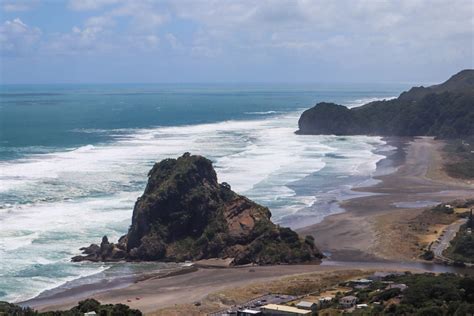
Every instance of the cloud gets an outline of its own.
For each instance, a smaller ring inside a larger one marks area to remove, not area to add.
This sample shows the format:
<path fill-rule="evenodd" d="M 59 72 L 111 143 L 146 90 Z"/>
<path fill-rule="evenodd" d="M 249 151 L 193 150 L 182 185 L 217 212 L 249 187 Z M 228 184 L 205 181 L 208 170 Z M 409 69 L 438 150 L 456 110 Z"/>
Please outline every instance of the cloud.
<path fill-rule="evenodd" d="M 169 18 L 168 14 L 163 13 L 163 9 L 157 6 L 155 2 L 149 1 L 125 1 L 121 3 L 121 4 L 105 14 L 115 17 L 127 17 L 132 19 L 132 26 L 136 31 L 151 30 L 155 29 L 167 21 Z"/>
<path fill-rule="evenodd" d="M 46 44 L 48 51 L 64 54 L 70 53 L 74 54 L 85 51 L 89 53 L 96 52 L 101 53 L 119 51 L 122 53 L 127 53 L 127 48 L 133 47 L 133 49 L 128 49 L 128 53 L 136 53 L 139 51 L 150 51 L 159 48 L 160 39 L 157 33 L 159 27 L 169 19 L 168 15 L 160 8 L 158 8 L 156 1 L 140 0 L 71 0 L 69 3 L 69 8 L 76 11 L 95 10 L 101 10 L 100 14 L 88 18 L 84 21 L 83 26 L 75 26 L 72 32 L 63 34 L 56 35 L 51 42 Z M 117 30 L 117 26 L 121 27 L 120 31 Z"/>
<path fill-rule="evenodd" d="M 3 55 L 34 55 L 43 54 L 45 59 L 54 54 L 73 55 L 85 54 L 92 57 L 121 58 L 130 62 L 145 62 L 147 56 L 162 57 L 153 59 L 153 63 L 173 61 L 178 65 L 188 64 L 190 71 L 195 67 L 214 67 L 215 71 L 227 74 L 260 68 L 263 77 L 267 70 L 296 69 L 296 64 L 304 71 L 314 74 L 319 69 L 349 69 L 354 73 L 380 74 L 381 64 L 387 74 L 392 70 L 399 73 L 415 72 L 420 73 L 436 64 L 445 69 L 468 66 L 473 67 L 474 5 L 473 0 L 402 0 L 398 1 L 384 0 L 231 0 L 69 0 L 69 2 L 55 2 L 55 10 L 70 10 L 71 20 L 50 24 L 44 11 L 39 11 L 34 21 L 46 20 L 44 30 L 59 27 L 44 34 L 37 28 L 28 26 L 28 15 L 0 24 L 0 49 Z M 23 10 L 22 6 L 31 2 L 3 1 L 0 6 L 11 5 L 8 10 Z"/>
<path fill-rule="evenodd" d="M 95 10 L 100 9 L 106 6 L 117 3 L 119 1 L 117 0 L 70 0 L 69 3 L 69 8 L 76 11 L 82 11 Z"/>
<path fill-rule="evenodd" d="M 153 34 L 146 34 L 148 35 L 134 36 L 130 36 L 128 39 L 129 43 L 134 49 L 146 52 L 154 51 L 159 48 L 160 41 L 159 37 Z"/>
<path fill-rule="evenodd" d="M 24 1 L 19 0 L 15 1 L 7 1 L 2 4 L 1 7 L 5 12 L 18 12 L 31 10 L 37 3 L 38 2 L 33 0 L 29 1 Z"/>
<path fill-rule="evenodd" d="M 431 60 L 441 61 L 452 55 L 453 46 L 458 50 L 460 58 L 472 57 L 472 40 L 474 33 L 473 15 L 474 7 L 472 0 L 443 1 L 406 0 L 396 1 L 344 0 L 340 1 L 324 0 L 315 1 L 305 0 L 278 1 L 264 0 L 256 1 L 243 0 L 230 2 L 222 1 L 204 1 L 184 2 L 178 1 L 173 3 L 176 14 L 180 18 L 194 21 L 200 26 L 195 38 L 200 50 L 207 52 L 211 51 L 236 50 L 249 55 L 264 52 L 271 55 L 305 51 L 309 55 L 317 53 L 328 55 L 325 57 L 343 60 L 350 56 L 376 55 L 386 58 L 389 54 L 395 60 L 424 58 L 429 55 Z M 341 47 L 351 47 L 351 50 L 334 50 Z"/>
<path fill-rule="evenodd" d="M 179 41 L 175 35 L 171 33 L 167 33 L 165 36 L 165 38 L 171 47 L 171 48 L 175 50 L 179 50 L 183 49 L 183 44 Z"/>
<path fill-rule="evenodd" d="M 115 20 L 110 16 L 104 15 L 106 16 L 94 16 L 87 19 L 84 24 L 86 27 L 93 28 L 100 28 L 100 30 L 107 28 L 113 27 L 115 24 Z"/>
<path fill-rule="evenodd" d="M 114 19 L 109 16 L 93 16 L 86 19 L 82 27 L 74 26 L 69 33 L 62 33 L 54 34 L 49 41 L 45 42 L 42 48 L 44 53 L 63 54 L 69 54 L 94 53 L 106 52 L 115 49 L 119 45 L 115 41 L 115 34 L 112 30 L 115 25 Z"/>
<path fill-rule="evenodd" d="M 109 33 L 102 27 L 98 25 L 90 25 L 82 28 L 75 26 L 72 29 L 70 33 L 57 34 L 42 46 L 42 52 L 48 54 L 73 55 L 87 53 L 100 53 L 113 50 L 116 46 L 114 42 L 108 37 Z"/>
<path fill-rule="evenodd" d="M 34 27 L 30 27 L 24 23 L 19 17 L 14 19 L 5 21 L 0 27 L 0 53 L 4 56 L 13 56 L 13 57 L 25 55 L 33 49 L 38 42 L 41 36 L 41 32 L 39 28 Z"/>
<path fill-rule="evenodd" d="M 75 26 L 70 33 L 56 34 L 45 46 L 45 51 L 50 53 L 69 54 L 77 54 L 82 52 L 93 53 L 109 53 L 116 52 L 134 54 L 140 51 L 150 51 L 158 49 L 160 41 L 157 31 L 161 25 L 167 21 L 168 15 L 158 8 L 155 1 L 107 0 L 71 0 L 69 4 L 69 8 L 76 11 L 95 10 L 100 10 L 100 14 L 87 18 L 82 25 Z"/>

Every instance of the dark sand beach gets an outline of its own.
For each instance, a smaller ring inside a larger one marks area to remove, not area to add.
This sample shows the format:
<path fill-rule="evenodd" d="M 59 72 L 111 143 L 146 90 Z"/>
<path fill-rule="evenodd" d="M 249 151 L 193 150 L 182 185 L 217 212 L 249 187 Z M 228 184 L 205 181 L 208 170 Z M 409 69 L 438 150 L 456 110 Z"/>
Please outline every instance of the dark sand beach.
<path fill-rule="evenodd" d="M 462 198 L 472 198 L 474 194 L 474 184 L 454 179 L 448 177 L 443 170 L 442 142 L 428 137 L 420 137 L 412 140 L 398 141 L 405 154 L 397 153 L 392 157 L 386 159 L 392 159 L 394 164 L 399 166 L 395 172 L 375 177 L 379 181 L 376 185 L 355 190 L 372 194 L 368 196 L 348 200 L 340 203 L 346 212 L 329 216 L 319 223 L 299 230 L 300 234 L 310 234 L 314 236 L 317 244 L 322 250 L 331 254 L 331 258 L 337 260 L 408 260 L 413 259 L 397 242 L 403 238 L 398 232 L 393 233 L 384 223 L 382 216 L 391 216 L 392 221 L 419 213 L 427 206 Z"/>

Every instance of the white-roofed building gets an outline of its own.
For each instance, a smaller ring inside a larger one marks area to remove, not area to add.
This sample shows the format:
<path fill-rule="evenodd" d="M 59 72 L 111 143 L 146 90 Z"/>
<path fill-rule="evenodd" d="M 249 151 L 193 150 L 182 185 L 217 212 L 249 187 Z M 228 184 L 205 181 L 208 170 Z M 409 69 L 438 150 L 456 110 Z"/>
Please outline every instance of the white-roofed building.
<path fill-rule="evenodd" d="M 312 311 L 289 306 L 273 304 L 267 304 L 269 305 L 262 306 L 261 309 L 263 315 L 268 316 L 289 316 L 304 315 L 308 315 L 308 316 L 312 314 Z"/>
<path fill-rule="evenodd" d="M 262 315 L 262 312 L 258 310 L 249 309 L 245 309 L 237 312 L 237 316 L 249 316 Z"/>
<path fill-rule="evenodd" d="M 305 301 L 301 301 L 295 306 L 298 308 L 307 310 L 316 311 L 317 309 L 317 304 L 313 302 Z"/>

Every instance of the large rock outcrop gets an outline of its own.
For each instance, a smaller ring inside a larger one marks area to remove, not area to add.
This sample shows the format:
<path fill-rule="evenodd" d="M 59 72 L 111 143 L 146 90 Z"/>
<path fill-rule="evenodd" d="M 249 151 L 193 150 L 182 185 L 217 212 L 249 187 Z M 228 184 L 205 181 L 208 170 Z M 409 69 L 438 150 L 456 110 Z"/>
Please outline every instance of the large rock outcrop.
<path fill-rule="evenodd" d="M 343 106 L 332 103 L 320 103 L 304 112 L 300 117 L 298 134 L 367 135 L 394 136 L 434 136 L 440 138 L 456 138 L 474 135 L 474 70 L 463 70 L 442 84 L 426 87 L 415 87 L 401 94 L 397 99 L 371 102 L 360 107 L 349 109 Z"/>
<path fill-rule="evenodd" d="M 89 260 L 94 261 L 138 260 L 152 261 L 157 260 L 180 261 L 213 258 L 233 258 L 233 265 L 252 263 L 262 264 L 295 263 L 318 261 L 323 256 L 314 245 L 312 237 L 300 238 L 293 230 L 273 224 L 270 219 L 271 215 L 269 209 L 233 192 L 227 183 L 219 184 L 211 161 L 201 156 L 195 156 L 187 153 L 177 159 L 166 159 L 154 165 L 149 174 L 148 183 L 144 193 L 137 201 L 134 208 L 132 222 L 127 235 L 123 236 L 116 244 L 110 243 L 105 236 L 100 244 L 82 248 L 85 255 L 74 257 L 73 261 Z"/>

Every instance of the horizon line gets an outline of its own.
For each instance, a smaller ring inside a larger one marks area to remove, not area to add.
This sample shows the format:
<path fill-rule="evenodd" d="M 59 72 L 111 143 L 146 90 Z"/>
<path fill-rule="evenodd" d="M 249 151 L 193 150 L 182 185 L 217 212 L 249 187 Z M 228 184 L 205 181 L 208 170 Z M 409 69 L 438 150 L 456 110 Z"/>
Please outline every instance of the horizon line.
<path fill-rule="evenodd" d="M 253 85 L 257 84 L 266 85 L 307 85 L 316 84 L 321 85 L 326 84 L 330 85 L 337 84 L 415 84 L 415 81 L 379 81 L 375 82 L 367 81 L 311 81 L 291 82 L 283 81 L 279 82 L 265 81 L 207 81 L 200 82 L 196 81 L 190 81 L 188 82 L 48 82 L 44 83 L 30 82 L 0 82 L 0 86 L 27 85 L 129 85 L 133 84 L 140 85 L 198 85 Z M 438 84 L 438 81 L 432 81 L 428 82 L 419 82 L 418 85 L 423 84 Z"/>

